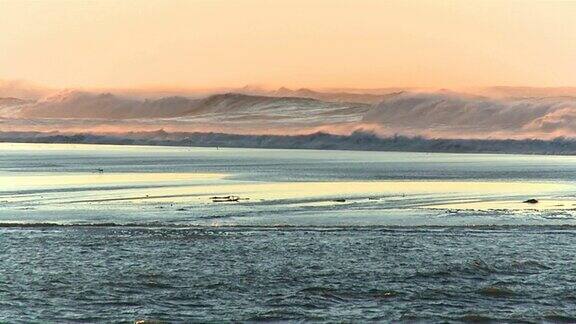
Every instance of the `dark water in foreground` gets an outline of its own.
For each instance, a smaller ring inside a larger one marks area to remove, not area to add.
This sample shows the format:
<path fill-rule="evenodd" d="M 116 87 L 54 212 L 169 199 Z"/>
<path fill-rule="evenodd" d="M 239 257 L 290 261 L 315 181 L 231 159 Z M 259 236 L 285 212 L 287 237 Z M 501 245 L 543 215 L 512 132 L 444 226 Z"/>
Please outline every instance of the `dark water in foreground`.
<path fill-rule="evenodd" d="M 0 322 L 133 322 L 140 319 L 173 322 L 303 321 L 324 322 L 458 322 L 481 321 L 508 322 L 576 322 L 576 157 L 509 155 L 481 155 L 327 151 L 144 147 L 73 145 L 0 144 Z M 247 200 L 217 204 L 209 197 L 235 195 Z M 528 198 L 539 198 L 539 204 L 521 203 Z"/>
<path fill-rule="evenodd" d="M 0 321 L 111 322 L 145 319 L 172 321 L 247 321 L 270 320 L 353 321 L 462 321 L 483 320 L 506 321 L 576 321 L 576 274 L 574 270 L 576 230 L 562 227 L 458 228 L 264 228 L 196 228 L 54 227 L 0 230 Z"/>

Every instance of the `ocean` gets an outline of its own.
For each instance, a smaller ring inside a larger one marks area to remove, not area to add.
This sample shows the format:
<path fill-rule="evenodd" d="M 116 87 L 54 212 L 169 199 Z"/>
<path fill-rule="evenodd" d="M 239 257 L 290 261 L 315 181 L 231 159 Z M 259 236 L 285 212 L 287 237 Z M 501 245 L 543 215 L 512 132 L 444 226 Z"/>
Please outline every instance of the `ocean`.
<path fill-rule="evenodd" d="M 228 322 L 232 321 L 343 322 L 458 322 L 481 321 L 514 322 L 576 322 L 576 274 L 574 266 L 576 238 L 576 157 L 556 156 L 296 150 L 51 144 L 25 144 L 0 143 L 0 321 L 13 322 Z M 535 198 L 537 203 L 523 202 Z"/>

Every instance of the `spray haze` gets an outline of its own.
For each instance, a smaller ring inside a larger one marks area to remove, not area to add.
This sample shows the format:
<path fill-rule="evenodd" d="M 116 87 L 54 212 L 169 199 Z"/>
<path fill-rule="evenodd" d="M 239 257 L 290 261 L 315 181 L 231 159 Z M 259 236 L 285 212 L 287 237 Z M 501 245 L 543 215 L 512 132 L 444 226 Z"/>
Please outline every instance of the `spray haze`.
<path fill-rule="evenodd" d="M 490 94 L 495 89 L 489 88 L 466 93 L 446 90 L 382 89 L 376 93 L 359 93 L 355 91 L 326 92 L 308 89 L 292 90 L 285 88 L 271 90 L 239 88 L 226 93 L 210 92 L 206 94 L 191 93 L 174 96 L 146 98 L 146 94 L 133 95 L 69 90 L 57 91 L 37 100 L 6 97 L 0 101 L 0 114 L 4 130 L 21 131 L 76 131 L 80 129 L 96 132 L 129 130 L 149 131 L 161 128 L 171 131 L 193 131 L 255 134 L 297 135 L 320 131 L 333 134 L 346 135 L 358 130 L 369 131 L 382 136 L 398 135 L 449 138 L 470 138 L 485 139 L 528 138 L 549 139 L 560 136 L 571 137 L 576 136 L 576 97 L 567 89 L 540 89 L 540 96 L 517 96 L 525 90 L 514 88 L 498 89 L 497 94 Z M 565 95 L 556 96 L 559 92 Z"/>

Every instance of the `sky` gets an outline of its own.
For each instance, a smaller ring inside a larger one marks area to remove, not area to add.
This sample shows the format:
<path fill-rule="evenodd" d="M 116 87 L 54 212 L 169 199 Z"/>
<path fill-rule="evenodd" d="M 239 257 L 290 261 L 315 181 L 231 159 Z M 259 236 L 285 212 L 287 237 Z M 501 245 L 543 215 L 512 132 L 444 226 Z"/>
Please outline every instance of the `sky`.
<path fill-rule="evenodd" d="M 458 1 L 416 0 L 188 0 L 0 0 L 0 79 L 28 80 L 52 87 L 182 87 L 201 88 L 251 85 L 323 88 L 338 87 L 363 88 L 396 87 L 459 87 L 500 85 L 513 86 L 576 86 L 576 1 L 519 0 L 515 1 L 467 0 Z"/>

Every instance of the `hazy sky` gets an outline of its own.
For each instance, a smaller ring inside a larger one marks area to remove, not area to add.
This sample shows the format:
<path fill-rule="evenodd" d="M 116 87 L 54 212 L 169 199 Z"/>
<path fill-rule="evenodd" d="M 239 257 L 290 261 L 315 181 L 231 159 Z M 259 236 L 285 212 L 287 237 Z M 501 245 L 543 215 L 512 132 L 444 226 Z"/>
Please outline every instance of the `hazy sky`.
<path fill-rule="evenodd" d="M 239 86 L 247 84 L 299 87 L 363 87 L 418 86 L 445 87 L 495 85 L 576 86 L 576 1 L 519 0 L 515 1 L 464 0 L 460 1 L 313 0 L 191 0 L 187 1 L 153 0 L 0 0 L 0 79 L 25 79 L 56 87 L 106 87 L 163 86 L 192 87 Z"/>

